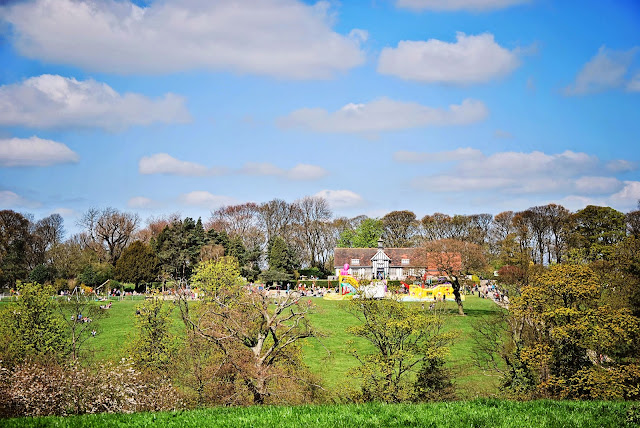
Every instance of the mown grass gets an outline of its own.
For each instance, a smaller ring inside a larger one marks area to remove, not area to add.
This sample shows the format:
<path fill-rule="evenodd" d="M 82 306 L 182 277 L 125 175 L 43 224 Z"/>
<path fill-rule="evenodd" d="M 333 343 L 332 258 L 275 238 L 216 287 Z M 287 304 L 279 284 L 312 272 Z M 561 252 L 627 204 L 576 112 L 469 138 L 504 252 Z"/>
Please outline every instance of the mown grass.
<path fill-rule="evenodd" d="M 309 316 L 310 321 L 322 337 L 307 340 L 303 347 L 305 361 L 313 373 L 320 375 L 326 389 L 342 396 L 348 389 L 357 387 L 356 380 L 348 375 L 349 370 L 358 364 L 355 358 L 348 353 L 348 342 L 352 341 L 352 346 L 361 351 L 368 351 L 372 347 L 364 340 L 353 336 L 347 332 L 348 327 L 355 325 L 358 321 L 345 308 L 346 302 L 327 301 L 320 298 L 311 298 L 316 308 Z M 484 375 L 472 363 L 472 343 L 473 325 L 479 322 L 482 317 L 495 315 L 499 309 L 493 301 L 468 295 L 464 305 L 467 316 L 461 317 L 457 315 L 457 305 L 453 302 L 445 302 L 443 307 L 439 309 L 445 318 L 445 330 L 456 330 L 460 334 L 451 347 L 447 365 L 452 369 L 459 397 L 463 399 L 472 399 L 480 397 L 488 397 L 498 392 L 498 378 Z M 116 362 L 128 356 L 129 346 L 136 334 L 135 323 L 135 308 L 145 300 L 140 296 L 136 299 L 128 297 L 123 300 L 114 300 L 110 309 L 106 311 L 106 317 L 95 322 L 99 333 L 87 341 L 85 350 L 91 361 L 110 360 Z M 173 322 L 172 330 L 179 337 L 184 328 L 177 307 L 172 314 Z M 406 303 L 414 305 L 421 305 L 421 303 Z M 174 305 L 168 299 L 167 305 Z M 105 304 L 105 302 L 97 302 L 94 304 Z"/>
<path fill-rule="evenodd" d="M 4 427 L 116 427 L 148 427 L 152 426 L 173 427 L 338 427 L 470 427 L 534 427 L 538 428 L 555 427 L 635 427 L 626 414 L 632 403 L 618 402 L 538 401 L 528 402 L 515 402 L 499 400 L 475 400 L 469 401 L 407 405 L 395 405 L 372 403 L 361 405 L 280 406 L 225 408 L 214 408 L 188 411 L 128 414 L 102 414 L 65 417 L 21 418 L 0 421 Z"/>

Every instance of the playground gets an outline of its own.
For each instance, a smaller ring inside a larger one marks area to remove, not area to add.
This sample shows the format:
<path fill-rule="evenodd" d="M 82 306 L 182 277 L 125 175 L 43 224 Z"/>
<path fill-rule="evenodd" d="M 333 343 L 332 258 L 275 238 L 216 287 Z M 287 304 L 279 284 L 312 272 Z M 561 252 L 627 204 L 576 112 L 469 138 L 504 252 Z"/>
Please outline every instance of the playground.
<path fill-rule="evenodd" d="M 378 280 L 361 285 L 359 281 L 349 273 L 349 264 L 345 264 L 340 272 L 337 290 L 324 295 L 324 300 L 336 301 L 347 300 L 361 297 L 378 299 L 389 298 L 393 295 L 388 291 L 386 280 Z M 442 280 L 433 284 L 428 283 L 425 273 L 421 282 L 410 284 L 403 282 L 398 294 L 399 300 L 410 302 L 420 302 L 455 301 L 452 284 Z M 465 301 L 465 296 L 461 294 L 461 299 Z"/>

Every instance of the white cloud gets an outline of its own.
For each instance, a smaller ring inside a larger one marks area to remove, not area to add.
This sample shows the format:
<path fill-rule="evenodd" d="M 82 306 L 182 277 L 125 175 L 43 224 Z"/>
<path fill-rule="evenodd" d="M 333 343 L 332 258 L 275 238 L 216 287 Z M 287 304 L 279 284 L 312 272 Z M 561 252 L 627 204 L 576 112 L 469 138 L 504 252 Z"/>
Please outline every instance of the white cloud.
<path fill-rule="evenodd" d="M 59 214 L 64 217 L 73 217 L 77 215 L 77 212 L 73 209 L 61 207 L 54 209 L 50 211 L 50 214 Z"/>
<path fill-rule="evenodd" d="M 500 139 L 512 139 L 515 137 L 510 132 L 502 130 L 503 129 L 496 129 L 494 132 L 494 137 Z"/>
<path fill-rule="evenodd" d="M 400 163 L 409 160 L 437 163 L 454 162 L 453 166 L 447 169 L 447 173 L 418 177 L 411 182 L 414 187 L 432 192 L 449 192 L 462 193 L 468 191 L 488 191 L 514 195 L 523 194 L 574 194 L 578 196 L 610 195 L 623 189 L 623 183 L 613 176 L 593 176 L 593 171 L 606 172 L 602 161 L 594 156 L 583 153 L 568 151 L 557 154 L 548 154 L 537 151 L 528 153 L 512 152 L 499 152 L 488 156 L 477 150 L 468 148 L 450 151 L 430 153 L 426 152 L 396 152 L 393 159 Z"/>
<path fill-rule="evenodd" d="M 504 48 L 496 43 L 492 34 L 487 33 L 474 36 L 468 36 L 458 31 L 455 44 L 433 39 L 426 41 L 399 41 L 397 48 L 388 47 L 383 49 L 379 57 L 378 72 L 408 80 L 430 83 L 465 84 L 480 83 L 504 76 L 510 73 L 521 64 L 515 52 Z"/>
<path fill-rule="evenodd" d="M 64 144 L 57 142 L 39 138 L 34 136 L 27 139 L 14 138 L 8 139 L 0 139 L 0 166 L 6 167 L 25 166 L 46 166 L 63 163 L 73 163 L 78 162 L 79 158 L 77 154 Z"/>
<path fill-rule="evenodd" d="M 138 197 L 133 197 L 128 200 L 127 205 L 129 208 L 136 209 L 147 209 L 156 207 L 157 203 L 151 199 L 146 197 L 140 196 L 136 196 Z"/>
<path fill-rule="evenodd" d="M 250 163 L 245 163 L 244 167 L 238 172 L 245 174 L 263 176 L 277 176 L 296 181 L 303 181 L 316 180 L 324 177 L 329 173 L 323 168 L 318 166 L 306 164 L 299 164 L 288 170 L 283 169 L 270 163 Z"/>
<path fill-rule="evenodd" d="M 265 176 L 276 176 L 284 174 L 284 170 L 278 167 L 273 164 L 265 162 L 264 163 L 254 162 L 247 162 L 239 172 L 250 175 Z"/>
<path fill-rule="evenodd" d="M 627 90 L 633 92 L 640 92 L 640 71 L 634 75 L 627 85 Z"/>
<path fill-rule="evenodd" d="M 197 163 L 179 160 L 165 153 L 158 153 L 150 156 L 141 158 L 139 162 L 139 173 L 147 175 L 152 174 L 185 175 L 183 176 L 197 176 L 216 175 L 222 172 L 216 169 L 211 169 Z"/>
<path fill-rule="evenodd" d="M 352 191 L 348 190 L 330 190 L 326 189 L 328 190 L 323 190 L 315 194 L 314 196 L 321 197 L 327 200 L 332 208 L 343 208 L 352 207 L 360 205 L 364 202 L 363 198 L 358 194 Z"/>
<path fill-rule="evenodd" d="M 629 161 L 619 159 L 621 160 L 614 160 L 607 163 L 605 167 L 612 172 L 619 172 L 632 171 L 637 168 L 637 164 Z"/>
<path fill-rule="evenodd" d="M 36 0 L 27 2 L 20 2 L 6 9 L 3 18 L 13 26 L 16 47 L 21 54 L 48 62 L 70 64 L 90 70 L 111 73 L 166 73 L 197 69 L 218 70 L 304 79 L 329 77 L 336 72 L 343 72 L 364 62 L 364 54 L 360 48 L 360 41 L 367 36 L 365 31 L 354 31 L 349 38 L 331 30 L 332 13 L 326 0 L 310 5 L 294 0 L 189 1 L 181 0 L 167 0 L 154 2 L 146 7 L 140 7 L 128 1 L 106 0 Z"/>
<path fill-rule="evenodd" d="M 334 112 L 330 112 L 320 108 L 305 108 L 297 110 L 278 120 L 279 127 L 288 128 L 299 128 L 317 132 L 340 133 L 359 133 L 363 134 L 419 127 L 463 125 L 469 124 L 483 120 L 488 116 L 488 109 L 481 101 L 467 99 L 458 105 L 450 105 L 448 109 L 428 107 L 416 103 L 395 101 L 387 98 L 382 98 L 365 104 L 355 104 L 351 103 Z"/>
<path fill-rule="evenodd" d="M 19 195 L 14 192 L 6 190 L 2 190 L 0 193 L 0 208 L 38 208 L 41 204 L 37 202 L 26 199 Z"/>
<path fill-rule="evenodd" d="M 179 202 L 189 205 L 196 206 L 208 209 L 216 209 L 224 206 L 237 204 L 239 202 L 235 199 L 227 196 L 215 195 L 207 191 L 194 191 L 189 193 L 184 194 L 179 197 Z"/>
<path fill-rule="evenodd" d="M 484 11 L 505 8 L 511 6 L 529 2 L 531 0 L 396 0 L 397 7 L 420 11 L 421 10 L 450 11 L 461 10 Z"/>
<path fill-rule="evenodd" d="M 623 187 L 623 183 L 615 177 L 604 177 L 585 176 L 575 179 L 575 185 L 576 191 L 582 194 L 611 194 L 618 191 Z"/>
<path fill-rule="evenodd" d="M 430 153 L 428 152 L 398 151 L 393 154 L 393 159 L 397 162 L 409 162 L 413 163 L 432 162 L 456 162 L 467 161 L 482 160 L 486 157 L 480 150 L 469 148 L 459 148 L 453 151 L 435 152 Z"/>
<path fill-rule="evenodd" d="M 636 181 L 625 181 L 624 186 L 620 191 L 611 196 L 610 200 L 613 204 L 620 205 L 624 206 L 631 209 L 631 208 L 635 209 L 637 203 L 640 199 L 640 182 Z"/>
<path fill-rule="evenodd" d="M 184 105 L 184 98 L 170 93 L 159 99 L 154 100 L 142 95 L 131 93 L 119 94 L 108 85 L 91 79 L 82 81 L 57 75 L 46 74 L 27 79 L 23 82 L 0 86 L 0 125 L 11 126 L 22 126 L 38 128 L 73 127 L 94 127 L 112 130 L 119 130 L 132 125 L 147 125 L 155 122 L 170 123 L 181 123 L 189 120 L 189 115 Z"/>
<path fill-rule="evenodd" d="M 586 63 L 582 69 L 577 75 L 574 83 L 564 89 L 565 95 L 581 95 L 600 92 L 606 90 L 620 87 L 625 85 L 626 77 L 628 69 L 638 48 L 634 48 L 627 51 L 614 51 L 602 46 L 594 57 L 590 61 Z M 634 84 L 632 80 L 629 84 L 632 88 Z"/>
<path fill-rule="evenodd" d="M 324 177 L 329 173 L 323 168 L 318 166 L 306 164 L 298 164 L 291 169 L 287 173 L 288 178 L 292 180 L 314 180 L 319 179 Z"/>

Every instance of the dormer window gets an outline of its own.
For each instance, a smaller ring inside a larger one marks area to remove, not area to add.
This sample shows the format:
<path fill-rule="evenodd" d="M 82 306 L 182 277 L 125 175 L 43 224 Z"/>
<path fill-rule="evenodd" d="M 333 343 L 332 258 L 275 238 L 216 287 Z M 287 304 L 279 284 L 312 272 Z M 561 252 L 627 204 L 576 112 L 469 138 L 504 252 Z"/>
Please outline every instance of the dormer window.
<path fill-rule="evenodd" d="M 351 265 L 360 265 L 360 259 L 351 259 Z"/>
<path fill-rule="evenodd" d="M 409 265 L 410 263 L 410 259 L 406 258 L 402 258 L 404 259 L 401 259 L 401 264 L 404 265 Z"/>

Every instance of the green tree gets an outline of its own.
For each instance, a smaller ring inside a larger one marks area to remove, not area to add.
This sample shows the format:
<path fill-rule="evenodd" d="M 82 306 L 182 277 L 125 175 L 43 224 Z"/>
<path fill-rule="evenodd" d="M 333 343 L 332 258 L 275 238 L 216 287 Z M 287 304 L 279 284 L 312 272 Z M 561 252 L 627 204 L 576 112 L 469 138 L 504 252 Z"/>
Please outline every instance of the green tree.
<path fill-rule="evenodd" d="M 447 374 L 443 369 L 442 362 L 455 336 L 452 332 L 442 333 L 443 320 L 433 311 L 429 311 L 391 299 L 384 300 L 359 299 L 350 301 L 349 310 L 361 323 L 349 328 L 349 332 L 370 342 L 376 351 L 366 354 L 354 348 L 350 351 L 361 364 L 351 372 L 362 381 L 361 391 L 355 395 L 360 400 L 367 401 L 402 402 L 433 398 L 445 390 L 450 395 L 451 387 Z"/>
<path fill-rule="evenodd" d="M 202 291 L 202 299 L 196 306 L 183 296 L 179 301 L 182 317 L 187 328 L 204 339 L 225 356 L 224 362 L 232 367 L 236 378 L 244 388 L 245 393 L 253 397 L 253 404 L 260 404 L 282 402 L 293 395 L 302 400 L 311 385 L 315 385 L 302 361 L 298 343 L 304 339 L 313 336 L 314 332 L 305 317 L 311 308 L 310 304 L 302 301 L 299 293 L 293 292 L 275 301 L 264 291 L 250 289 L 245 286 L 236 261 L 230 256 L 202 263 L 197 269 L 191 283 Z"/>
<path fill-rule="evenodd" d="M 565 264 L 552 266 L 536 277 L 528 286 L 523 288 L 521 297 L 513 300 L 509 308 L 512 318 L 510 324 L 518 329 L 512 336 L 518 342 L 518 353 L 510 355 L 533 373 L 537 396 L 560 398 L 636 398 L 640 396 L 637 386 L 640 378 L 636 344 L 640 336 L 640 320 L 626 308 L 617 309 L 601 299 L 602 286 L 596 273 L 587 266 Z M 606 380 L 610 386 L 609 393 L 593 384 L 594 379 Z M 626 390 L 622 396 L 617 395 L 620 390 Z"/>
<path fill-rule="evenodd" d="M 99 321 L 107 316 L 107 310 L 99 306 L 91 297 L 82 295 L 78 293 L 74 293 L 66 299 L 62 298 L 56 306 L 57 311 L 65 322 L 65 335 L 67 339 L 67 349 L 65 353 L 70 356 L 73 361 L 79 360 L 85 353 L 85 345 L 88 340 L 100 332 L 100 325 Z"/>
<path fill-rule="evenodd" d="M 28 263 L 31 243 L 30 224 L 29 220 L 20 214 L 11 210 L 0 210 L 0 287 L 9 288 L 13 288 L 18 280 L 22 280 L 27 278 L 29 266 Z"/>
<path fill-rule="evenodd" d="M 188 217 L 181 221 L 179 220 L 174 221 L 171 225 L 164 228 L 154 243 L 154 249 L 160 261 L 161 267 L 165 274 L 179 282 L 185 281 L 190 277 L 194 267 L 198 263 L 202 246 L 205 244 L 204 239 L 205 235 L 202 226 L 201 222 L 197 223 L 191 218 Z"/>
<path fill-rule="evenodd" d="M 572 237 L 572 243 L 574 248 L 580 251 L 581 258 L 587 261 L 606 259 L 610 257 L 616 244 L 624 240 L 626 236 L 626 218 L 624 214 L 612 208 L 590 205 L 570 216 L 574 226 Z"/>
<path fill-rule="evenodd" d="M 161 299 L 156 298 L 147 300 L 136 306 L 135 320 L 137 335 L 133 341 L 130 348 L 130 352 L 133 362 L 139 367 L 152 370 L 166 370 L 171 363 L 175 350 L 174 342 L 175 338 L 170 331 L 172 320 L 171 316 L 173 307 Z"/>
<path fill-rule="evenodd" d="M 460 292 L 465 275 L 478 273 L 483 271 L 486 267 L 486 261 L 481 247 L 473 243 L 451 239 L 443 239 L 441 240 L 427 242 L 424 247 L 425 257 L 428 261 L 429 266 L 435 266 L 440 273 L 446 275 L 451 282 L 455 300 L 458 306 L 459 315 L 464 315 L 463 305 Z"/>
<path fill-rule="evenodd" d="M 56 310 L 56 302 L 52 299 L 53 291 L 52 287 L 33 283 L 18 283 L 19 297 L 15 303 L 4 306 L 0 312 L 0 350 L 1 360 L 11 365 L 30 359 L 35 360 L 41 360 L 50 359 L 59 360 L 64 356 L 67 344 L 64 321 L 61 316 Z"/>
<path fill-rule="evenodd" d="M 338 247 L 343 248 L 376 248 L 378 239 L 383 235 L 384 231 L 383 221 L 379 219 L 366 218 L 360 222 L 358 226 L 354 230 L 348 229 L 341 234 L 338 243 Z"/>
<path fill-rule="evenodd" d="M 147 245 L 140 241 L 136 241 L 125 249 L 116 264 L 115 271 L 115 279 L 119 281 L 134 283 L 139 292 L 139 284 L 152 282 L 158 277 L 159 269 L 159 261 L 152 249 Z"/>

